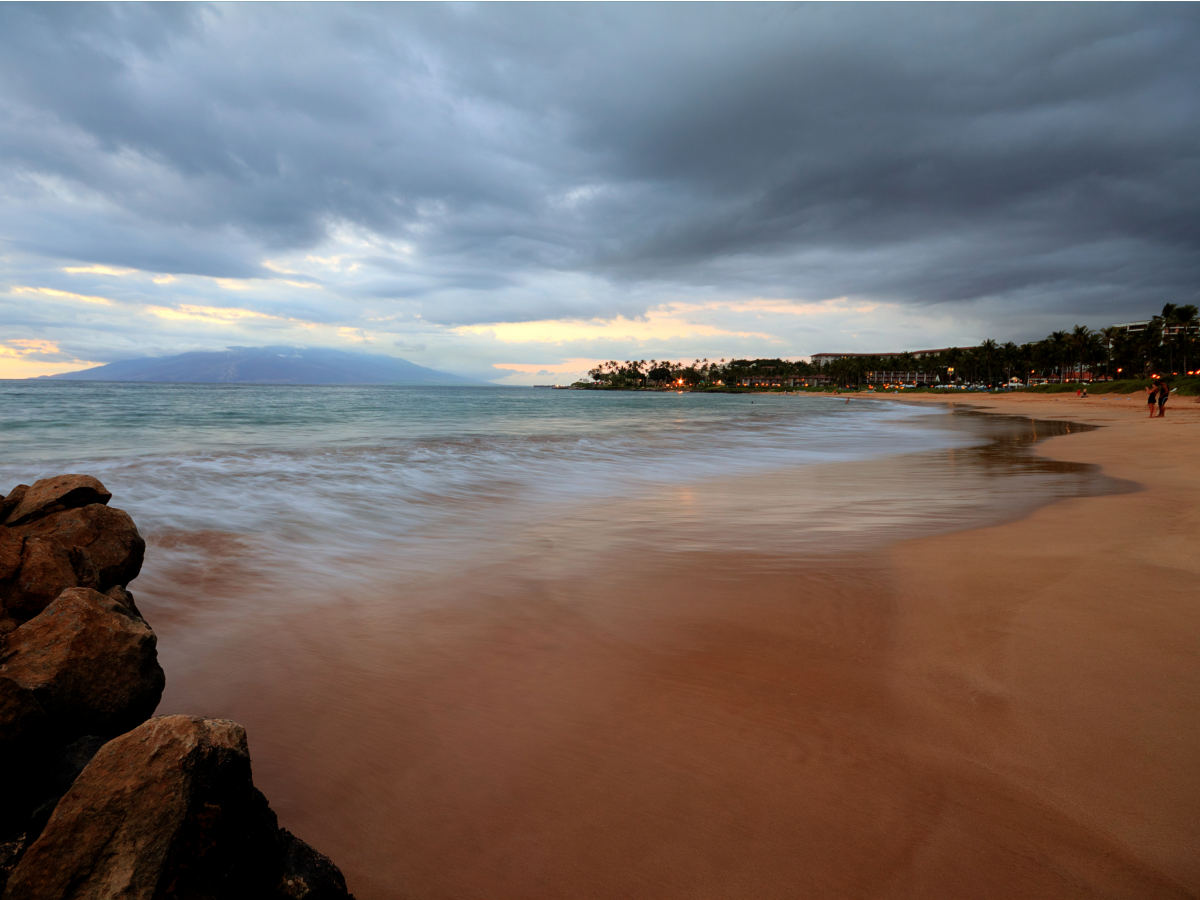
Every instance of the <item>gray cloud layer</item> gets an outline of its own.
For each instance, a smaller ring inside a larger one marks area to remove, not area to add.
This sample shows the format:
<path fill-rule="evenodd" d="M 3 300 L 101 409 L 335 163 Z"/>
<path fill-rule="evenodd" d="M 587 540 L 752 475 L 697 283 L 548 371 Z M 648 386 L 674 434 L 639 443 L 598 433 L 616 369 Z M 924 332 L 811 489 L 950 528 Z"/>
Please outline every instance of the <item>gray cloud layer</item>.
<path fill-rule="evenodd" d="M 416 264 L 381 251 L 372 261 L 383 275 L 361 291 L 382 298 L 444 297 L 425 316 L 443 324 L 641 312 L 656 283 L 814 299 L 845 295 L 914 304 L 959 302 L 997 323 L 1037 309 L 1131 315 L 1167 300 L 1195 301 L 1200 280 L 1200 9 L 1193 5 L 701 5 L 136 6 L 1 5 L 0 17 L 0 238 L 27 255 L 231 278 L 261 275 L 264 256 L 322 246 L 332 228 L 353 227 L 413 247 Z M 622 288 L 596 300 L 511 289 L 538 273 L 583 273 Z"/>

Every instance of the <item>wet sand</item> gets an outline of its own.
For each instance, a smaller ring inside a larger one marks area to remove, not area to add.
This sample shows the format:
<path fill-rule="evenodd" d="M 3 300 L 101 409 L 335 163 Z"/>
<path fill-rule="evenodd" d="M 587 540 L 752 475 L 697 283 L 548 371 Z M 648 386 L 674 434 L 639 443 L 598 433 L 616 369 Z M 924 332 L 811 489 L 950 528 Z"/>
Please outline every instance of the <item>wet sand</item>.
<path fill-rule="evenodd" d="M 1200 602 L 1196 454 L 1200 416 L 1171 410 L 1161 424 L 1092 397 L 1087 407 L 1056 400 L 1001 410 L 1110 426 L 1040 444 L 1043 456 L 1098 465 L 1146 490 L 1063 500 L 1005 524 L 822 555 L 625 550 L 534 577 L 508 562 L 428 584 L 418 606 L 344 600 L 287 618 L 245 611 L 207 656 L 176 651 L 163 710 L 235 717 L 249 728 L 256 779 L 287 826 L 337 860 L 359 898 L 636 897 L 1185 897 L 1200 894 Z M 192 625 L 160 620 L 147 608 L 167 647 Z"/>

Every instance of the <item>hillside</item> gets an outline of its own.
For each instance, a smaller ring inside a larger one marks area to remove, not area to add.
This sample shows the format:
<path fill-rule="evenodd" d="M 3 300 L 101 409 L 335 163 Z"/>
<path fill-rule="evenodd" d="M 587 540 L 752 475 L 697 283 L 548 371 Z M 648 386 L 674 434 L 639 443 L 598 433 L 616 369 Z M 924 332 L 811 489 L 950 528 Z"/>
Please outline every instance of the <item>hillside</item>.
<path fill-rule="evenodd" d="M 327 349 L 272 346 L 268 347 L 236 347 L 214 352 L 192 352 L 172 356 L 124 360 L 86 370 L 49 376 L 56 380 L 144 382 L 279 384 L 366 384 L 467 385 L 484 383 L 420 366 L 400 358 Z"/>

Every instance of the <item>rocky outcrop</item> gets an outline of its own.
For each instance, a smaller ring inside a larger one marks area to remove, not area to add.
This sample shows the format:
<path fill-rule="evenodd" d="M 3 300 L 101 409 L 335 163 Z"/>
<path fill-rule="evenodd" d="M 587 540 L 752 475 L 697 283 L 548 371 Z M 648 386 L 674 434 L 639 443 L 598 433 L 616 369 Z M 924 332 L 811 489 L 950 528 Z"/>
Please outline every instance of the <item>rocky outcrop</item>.
<path fill-rule="evenodd" d="M 38 747 L 47 731 L 45 712 L 30 689 L 8 677 L 0 674 L 0 723 L 4 723 L 0 735 L 0 761 L 27 756 Z"/>
<path fill-rule="evenodd" d="M 98 481 L 88 476 L 74 475 L 41 480 L 22 492 L 19 487 L 5 499 L 2 509 L 7 511 L 0 533 L 0 634 L 38 614 L 65 589 L 85 586 L 102 592 L 126 585 L 139 574 L 146 546 L 129 514 L 107 506 L 110 495 Z M 20 493 L 16 503 L 9 505 L 14 494 Z"/>
<path fill-rule="evenodd" d="M 0 656 L 0 674 L 30 691 L 44 713 L 43 727 L 56 739 L 65 742 L 83 735 L 115 736 L 148 719 L 159 703 L 166 679 L 157 659 L 155 635 L 146 622 L 117 599 L 86 587 L 65 589 L 46 609 L 8 635 L 6 649 Z"/>
<path fill-rule="evenodd" d="M 4 900 L 19 898 L 296 898 L 348 900 L 344 879 L 334 863 L 280 827 L 265 798 L 253 786 L 245 732 L 234 722 L 178 716 L 152 718 L 166 680 L 157 659 L 156 638 L 125 587 L 140 571 L 145 544 L 127 513 L 107 506 L 110 495 L 95 478 L 71 474 L 19 487 L 0 501 L 0 770 L 7 776 L 0 811 L 0 893 Z"/>
<path fill-rule="evenodd" d="M 7 495 L 0 499 L 0 525 L 4 524 L 7 520 L 10 514 L 19 505 L 31 486 L 22 484 L 17 486 Z"/>
<path fill-rule="evenodd" d="M 75 509 L 95 504 L 106 505 L 112 496 L 97 479 L 86 475 L 62 475 L 37 481 L 31 486 L 22 491 L 11 509 L 0 523 L 15 527 L 63 510 Z"/>
<path fill-rule="evenodd" d="M 264 797 L 253 786 L 245 732 L 238 724 L 225 720 L 171 716 L 153 719 L 102 747 L 58 804 L 40 837 L 32 844 L 9 881 L 5 900 L 34 900 L 51 897 L 73 900 L 105 900 L 112 897 L 150 900 L 157 897 L 270 898 L 346 898 L 343 876 L 329 861 L 279 827 Z"/>

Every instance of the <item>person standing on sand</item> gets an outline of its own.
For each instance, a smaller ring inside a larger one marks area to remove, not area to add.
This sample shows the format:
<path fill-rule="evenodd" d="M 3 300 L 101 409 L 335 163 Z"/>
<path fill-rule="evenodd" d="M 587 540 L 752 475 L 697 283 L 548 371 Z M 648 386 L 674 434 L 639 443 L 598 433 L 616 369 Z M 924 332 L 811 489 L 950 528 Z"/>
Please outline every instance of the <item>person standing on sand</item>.
<path fill-rule="evenodd" d="M 1170 386 L 1164 382 L 1160 383 L 1159 394 L 1157 401 L 1158 405 L 1158 417 L 1164 417 L 1165 411 L 1165 406 L 1170 396 Z"/>
<path fill-rule="evenodd" d="M 1146 387 L 1147 395 L 1147 402 L 1149 413 L 1149 417 L 1155 417 L 1155 405 L 1160 385 L 1159 383 L 1155 383 Z"/>

